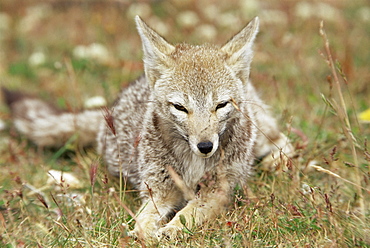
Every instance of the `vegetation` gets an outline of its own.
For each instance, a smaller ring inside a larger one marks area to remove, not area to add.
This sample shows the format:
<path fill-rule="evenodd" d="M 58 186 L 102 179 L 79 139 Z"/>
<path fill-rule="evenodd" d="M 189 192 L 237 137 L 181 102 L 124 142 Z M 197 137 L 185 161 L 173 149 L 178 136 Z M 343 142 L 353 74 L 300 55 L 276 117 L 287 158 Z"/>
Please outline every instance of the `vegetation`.
<path fill-rule="evenodd" d="M 125 186 L 125 182 L 110 176 L 93 148 L 82 149 L 75 144 L 73 138 L 61 149 L 39 148 L 17 134 L 11 124 L 11 118 L 5 104 L 0 104 L 0 206 L 0 247 L 123 247 L 127 246 L 192 247 L 370 247 L 370 154 L 369 149 L 370 125 L 358 120 L 357 115 L 369 107 L 370 81 L 369 65 L 370 57 L 370 5 L 366 0 L 350 1 L 274 1 L 270 0 L 190 1 L 173 0 L 169 1 L 103 1 L 77 0 L 23 1 L 1 0 L 0 5 L 0 85 L 8 88 L 22 90 L 56 103 L 59 107 L 72 110 L 82 108 L 87 99 L 96 95 L 104 96 L 111 104 L 120 88 L 142 73 L 141 45 L 133 20 L 134 15 L 138 14 L 171 42 L 214 43 L 221 45 L 257 14 L 261 21 L 260 33 L 257 38 L 251 78 L 265 100 L 280 119 L 281 127 L 290 138 L 297 150 L 297 155 L 288 165 L 288 169 L 278 168 L 276 172 L 263 171 L 257 163 L 254 176 L 249 179 L 248 188 L 235 190 L 235 199 L 226 214 L 199 227 L 184 230 L 177 240 L 162 240 L 157 244 L 149 244 L 127 237 L 127 232 L 133 225 L 132 212 L 136 212 L 139 202 L 138 193 Z"/>

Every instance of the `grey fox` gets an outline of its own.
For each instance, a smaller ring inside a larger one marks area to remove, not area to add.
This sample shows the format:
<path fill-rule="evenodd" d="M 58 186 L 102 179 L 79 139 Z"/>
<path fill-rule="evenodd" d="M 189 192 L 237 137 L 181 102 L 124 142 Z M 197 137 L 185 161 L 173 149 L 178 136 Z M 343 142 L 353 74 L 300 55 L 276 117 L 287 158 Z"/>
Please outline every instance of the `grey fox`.
<path fill-rule="evenodd" d="M 175 237 L 177 232 L 183 228 L 184 218 L 189 228 L 220 214 L 228 203 L 234 188 L 237 184 L 244 185 L 251 171 L 251 166 L 256 158 L 279 152 L 290 155 L 294 150 L 286 137 L 280 133 L 275 120 L 270 114 L 268 108 L 260 99 L 249 79 L 253 43 L 258 31 L 259 21 L 257 17 L 222 47 L 207 44 L 195 46 L 187 44 L 172 45 L 153 30 L 138 17 L 136 17 L 137 28 L 143 44 L 145 74 L 121 92 L 114 105 L 108 111 L 88 110 L 76 113 L 62 112 L 38 99 L 4 89 L 4 95 L 13 115 L 14 123 L 18 130 L 38 145 L 43 146 L 59 145 L 76 132 L 80 134 L 82 144 L 87 144 L 96 140 L 98 149 L 104 159 L 110 173 L 126 177 L 141 193 L 142 205 L 136 216 L 136 225 L 131 234 L 146 237 Z"/>

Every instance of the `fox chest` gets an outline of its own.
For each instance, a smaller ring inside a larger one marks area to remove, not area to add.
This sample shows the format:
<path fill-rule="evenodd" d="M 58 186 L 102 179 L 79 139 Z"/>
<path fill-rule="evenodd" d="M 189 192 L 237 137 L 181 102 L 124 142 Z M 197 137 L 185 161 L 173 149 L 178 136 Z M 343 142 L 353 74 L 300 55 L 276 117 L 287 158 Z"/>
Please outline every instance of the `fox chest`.
<path fill-rule="evenodd" d="M 192 154 L 188 156 L 190 157 L 184 159 L 182 163 L 182 175 L 181 175 L 183 179 L 185 184 L 191 189 L 196 189 L 199 183 L 207 179 L 209 176 L 215 169 L 215 164 L 213 159 L 208 159 L 202 158 L 194 154 Z"/>

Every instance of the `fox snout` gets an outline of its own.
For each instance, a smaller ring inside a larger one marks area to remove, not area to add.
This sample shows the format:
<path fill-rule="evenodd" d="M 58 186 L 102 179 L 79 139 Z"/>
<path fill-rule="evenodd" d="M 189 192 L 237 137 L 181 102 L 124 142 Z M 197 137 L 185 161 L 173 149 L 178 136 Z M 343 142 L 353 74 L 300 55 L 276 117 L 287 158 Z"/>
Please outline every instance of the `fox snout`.
<path fill-rule="evenodd" d="M 206 155 L 212 151 L 213 149 L 213 143 L 209 141 L 204 141 L 206 142 L 201 142 L 197 144 L 197 147 L 201 153 Z"/>
<path fill-rule="evenodd" d="M 204 158 L 208 158 L 212 156 L 216 151 L 218 148 L 219 140 L 219 136 L 216 134 L 209 136 L 209 138 L 204 137 L 199 139 L 199 136 L 193 135 L 189 136 L 189 144 L 191 148 L 192 151 L 198 156 Z"/>

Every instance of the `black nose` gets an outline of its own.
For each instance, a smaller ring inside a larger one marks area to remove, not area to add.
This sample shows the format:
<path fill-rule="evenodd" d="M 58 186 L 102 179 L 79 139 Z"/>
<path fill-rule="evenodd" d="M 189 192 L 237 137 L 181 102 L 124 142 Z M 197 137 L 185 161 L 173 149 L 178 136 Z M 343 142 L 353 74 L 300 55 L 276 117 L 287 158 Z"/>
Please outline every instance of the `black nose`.
<path fill-rule="evenodd" d="M 213 143 L 209 141 L 205 141 L 207 142 L 201 142 L 197 144 L 197 146 L 200 152 L 204 154 L 206 154 L 212 151 L 213 147 Z"/>

